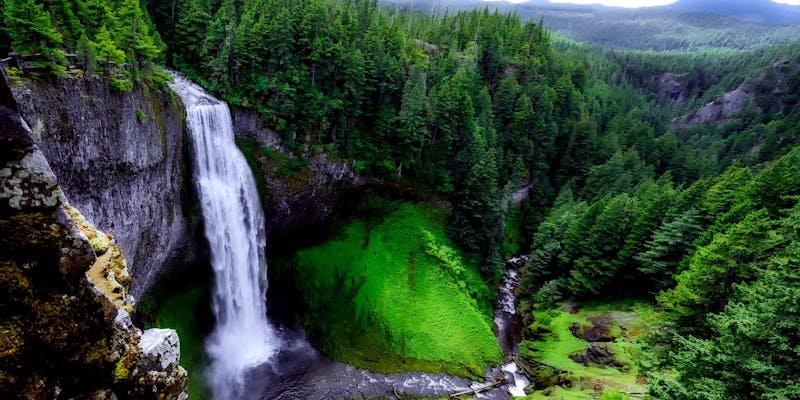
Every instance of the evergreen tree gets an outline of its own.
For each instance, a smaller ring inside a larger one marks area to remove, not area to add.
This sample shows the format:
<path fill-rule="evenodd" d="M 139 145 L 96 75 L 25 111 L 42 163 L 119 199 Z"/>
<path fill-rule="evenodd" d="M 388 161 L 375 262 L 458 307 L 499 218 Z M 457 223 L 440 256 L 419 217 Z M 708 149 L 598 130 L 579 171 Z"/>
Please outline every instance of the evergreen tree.
<path fill-rule="evenodd" d="M 561 185 L 571 178 L 580 181 L 586 176 L 594 161 L 594 148 L 596 140 L 596 126 L 594 120 L 590 118 L 584 118 L 574 124 L 564 150 L 563 150 L 559 167 L 558 176 L 556 181 Z"/>
<path fill-rule="evenodd" d="M 47 0 L 46 4 L 55 26 L 57 30 L 62 36 L 64 46 L 68 49 L 75 49 L 76 44 L 80 37 L 84 32 L 84 28 L 77 14 L 81 11 L 82 3 L 76 0 Z"/>
<path fill-rule="evenodd" d="M 76 47 L 76 54 L 78 58 L 79 65 L 83 68 L 86 74 L 93 74 L 96 69 L 96 54 L 94 44 L 90 41 L 85 33 L 82 33 L 78 41 Z"/>
<path fill-rule="evenodd" d="M 658 298 L 664 309 L 669 310 L 668 317 L 690 330 L 696 329 L 705 330 L 707 326 L 703 319 L 707 313 L 717 313 L 723 310 L 727 304 L 735 285 L 752 281 L 763 262 L 765 257 L 775 245 L 770 239 L 772 226 L 768 213 L 762 210 L 751 213 L 740 222 L 733 225 L 724 232 L 715 235 L 713 241 L 707 245 L 698 249 L 687 262 L 687 269 L 676 276 L 677 284 L 674 289 L 662 294 Z"/>
<path fill-rule="evenodd" d="M 201 62 L 200 56 L 203 43 L 202 39 L 205 35 L 209 27 L 211 16 L 208 9 L 208 5 L 198 1 L 187 1 L 183 3 L 175 23 L 173 40 L 175 44 L 173 48 L 175 52 L 176 59 L 176 63 L 192 68 L 196 68 Z"/>
<path fill-rule="evenodd" d="M 125 61 L 125 53 L 117 47 L 110 32 L 105 25 L 100 27 L 95 39 L 95 47 L 97 59 L 101 60 L 107 64 L 112 63 L 116 65 L 104 65 L 103 67 L 105 72 L 109 72 L 121 66 Z"/>
<path fill-rule="evenodd" d="M 512 176 L 523 171 L 514 171 L 514 168 L 524 168 L 526 176 L 534 153 L 540 149 L 534 149 L 531 138 L 534 127 L 537 123 L 530 98 L 524 94 L 519 97 L 515 106 L 512 118 L 504 135 L 503 146 L 506 156 L 504 162 L 504 173 L 508 176 Z"/>
<path fill-rule="evenodd" d="M 622 194 L 600 203 L 599 207 L 592 206 L 586 211 L 590 213 L 587 218 L 581 218 L 579 225 L 571 226 L 567 246 L 572 246 L 569 253 L 569 261 L 573 266 L 567 284 L 572 294 L 581 297 L 595 295 L 612 294 L 607 290 L 615 285 L 626 286 L 620 280 L 619 271 L 622 266 L 618 258 L 618 254 L 630 229 L 636 202 L 626 194 Z"/>
<path fill-rule="evenodd" d="M 517 100 L 519 96 L 520 88 L 513 74 L 508 74 L 499 81 L 498 87 L 495 96 L 495 103 L 493 108 L 493 112 L 497 123 L 497 127 L 501 132 L 505 130 L 512 118 L 517 104 Z"/>
<path fill-rule="evenodd" d="M 207 74 L 209 80 L 216 88 L 224 90 L 228 88 L 231 77 L 230 70 L 235 60 L 233 51 L 234 35 L 237 22 L 237 9 L 235 0 L 223 0 L 222 4 L 213 16 L 207 32 L 204 38 L 200 57 L 203 61 L 203 67 Z"/>
<path fill-rule="evenodd" d="M 673 220 L 666 221 L 653 232 L 652 236 L 643 246 L 644 251 L 636 255 L 636 259 L 640 264 L 639 271 L 648 276 L 656 283 L 656 289 L 662 290 L 674 287 L 674 277 L 679 271 L 678 265 L 683 258 L 692 248 L 693 241 L 698 235 L 703 227 L 699 224 L 700 216 L 696 209 L 692 208 L 683 213 Z"/>
<path fill-rule="evenodd" d="M 150 30 L 146 15 L 143 10 L 138 0 L 124 0 L 120 4 L 116 14 L 120 25 L 117 27 L 116 36 L 119 41 L 119 48 L 126 52 L 128 56 L 127 61 L 132 64 L 142 61 L 153 61 L 159 54 L 159 49 L 156 44 L 156 40 Z"/>
<path fill-rule="evenodd" d="M 776 225 L 781 227 L 777 235 L 770 240 L 776 247 L 753 272 L 756 280 L 732 286 L 729 300 L 720 313 L 709 316 L 709 330 L 707 335 L 678 335 L 668 353 L 669 359 L 679 373 L 675 380 L 661 378 L 651 386 L 650 392 L 655 398 L 681 400 L 698 400 L 712 398 L 722 398 L 740 400 L 759 398 L 788 400 L 796 398 L 800 390 L 800 366 L 797 362 L 800 339 L 800 307 L 797 301 L 800 295 L 800 278 L 795 267 L 800 263 L 800 209 L 796 205 L 787 218 Z"/>
<path fill-rule="evenodd" d="M 33 0 L 5 0 L 4 18 L 6 29 L 11 39 L 11 48 L 15 51 L 27 55 L 38 54 L 46 60 L 41 65 L 53 71 L 63 71 L 64 55 L 60 47 L 62 43 L 62 37 L 53 24 L 49 14 L 43 9 L 42 5 L 38 4 Z"/>
<path fill-rule="evenodd" d="M 484 255 L 491 259 L 502 237 L 502 232 L 499 231 L 501 222 L 499 190 L 495 155 L 480 132 L 476 131 L 468 145 L 464 168 L 468 169 L 463 183 L 459 182 L 450 198 L 453 205 L 453 211 L 450 229 L 453 238 L 471 253 L 477 255 Z M 494 279 L 496 271 L 489 269 L 495 267 L 493 263 L 484 261 L 480 264 L 485 277 Z"/>
<path fill-rule="evenodd" d="M 425 79 L 423 73 L 415 71 L 407 81 L 404 89 L 399 116 L 399 123 L 398 132 L 400 136 L 400 148 L 403 152 L 399 156 L 400 160 L 411 167 L 420 160 L 424 147 L 430 142 L 431 138 L 427 125 L 429 109 L 429 101 L 426 94 Z"/>

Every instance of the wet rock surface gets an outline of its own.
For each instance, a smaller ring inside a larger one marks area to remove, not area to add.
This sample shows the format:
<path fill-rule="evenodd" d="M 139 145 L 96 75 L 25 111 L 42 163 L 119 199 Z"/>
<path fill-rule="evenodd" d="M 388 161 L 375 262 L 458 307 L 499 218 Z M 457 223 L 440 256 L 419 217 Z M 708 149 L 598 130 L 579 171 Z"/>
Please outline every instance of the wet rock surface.
<path fill-rule="evenodd" d="M 123 278 L 124 263 L 117 266 L 113 281 L 123 289 L 93 283 L 87 274 L 98 263 L 99 257 L 110 252 L 116 244 L 112 240 L 92 243 L 83 228 L 76 220 L 52 170 L 35 144 L 30 130 L 18 113 L 11 96 L 0 98 L 0 170 L 5 171 L 0 178 L 0 245 L 0 358 L 0 398 L 11 399 L 107 398 L 164 400 L 185 398 L 186 373 L 175 364 L 165 367 L 151 363 L 139 346 L 142 332 L 132 324 L 126 308 L 127 281 Z M 0 92 L 7 92 L 6 78 L 0 79 Z M 109 280 L 109 274 L 98 274 L 96 279 Z"/>
<path fill-rule="evenodd" d="M 256 114 L 245 109 L 232 110 L 234 132 L 237 138 L 249 140 L 263 149 L 268 149 L 274 152 L 273 156 L 269 157 L 259 151 L 255 157 L 256 166 L 253 173 L 258 175 L 264 187 L 260 194 L 264 208 L 266 229 L 269 243 L 284 240 L 291 240 L 325 221 L 337 208 L 344 194 L 366 184 L 365 180 L 353 170 L 352 163 L 335 159 L 323 153 L 302 156 L 304 160 L 300 165 L 290 166 L 292 157 L 282 146 L 279 135 L 263 125 Z"/>
<path fill-rule="evenodd" d="M 137 85 L 130 93 L 114 93 L 109 90 L 107 81 L 97 77 L 72 78 L 52 78 L 45 80 L 20 80 L 12 89 L 21 116 L 28 122 L 37 145 L 59 179 L 61 187 L 70 201 L 90 221 L 103 231 L 112 234 L 124 250 L 133 276 L 132 294 L 137 298 L 148 289 L 171 262 L 192 256 L 192 228 L 184 208 L 184 191 L 187 186 L 183 170 L 183 106 L 176 97 Z"/>
<path fill-rule="evenodd" d="M 459 393 L 465 393 L 475 399 L 502 400 L 525 395 L 525 389 L 530 383 L 523 370 L 516 363 L 517 338 L 521 330 L 516 309 L 516 290 L 519 283 L 518 269 L 524 264 L 527 257 L 515 257 L 507 262 L 507 271 L 500 286 L 500 291 L 495 308 L 495 320 L 497 337 L 509 359 L 504 365 L 485 368 L 483 382 L 443 374 L 423 373 L 379 374 L 327 359 L 313 348 L 300 333 L 284 329 L 281 333 L 284 345 L 277 357 L 269 363 L 253 370 L 247 379 L 250 396 L 242 400 L 292 400 L 297 399 L 320 400 L 358 398 L 402 398 L 402 396 L 444 397 Z"/>
<path fill-rule="evenodd" d="M 522 337 L 522 331 L 523 325 L 521 316 L 516 311 L 517 304 L 516 291 L 520 283 L 520 279 L 519 270 L 527 260 L 527 256 L 511 258 L 506 264 L 507 268 L 499 289 L 499 294 L 496 301 L 494 319 L 496 335 L 501 348 L 505 354 L 512 354 L 516 352 L 516 346 Z"/>
<path fill-rule="evenodd" d="M 314 349 L 297 333 L 285 332 L 287 343 L 275 360 L 252 371 L 247 379 L 250 396 L 241 400 L 323 400 L 357 398 L 396 398 L 402 396 L 447 397 L 451 394 L 483 388 L 493 383 L 497 377 L 511 379 L 511 374 L 503 371 L 498 367 L 487 368 L 485 372 L 486 382 L 476 382 L 468 379 L 440 374 L 423 373 L 379 374 L 356 368 L 349 365 L 328 360 Z M 473 398 L 487 400 L 505 400 L 511 397 L 508 391 L 503 387 L 498 386 L 476 394 Z"/>
<path fill-rule="evenodd" d="M 611 315 L 607 313 L 601 315 L 588 317 L 588 320 L 593 324 L 590 327 L 582 326 L 574 322 L 569 328 L 573 335 L 588 342 L 610 342 L 615 340 L 618 336 L 613 333 L 612 329 L 615 323 L 616 323 Z"/>
<path fill-rule="evenodd" d="M 591 343 L 586 350 L 569 355 L 571 360 L 586 366 L 592 365 L 613 367 L 619 369 L 623 368 L 623 364 L 618 361 L 615 357 L 615 351 L 605 343 Z"/>

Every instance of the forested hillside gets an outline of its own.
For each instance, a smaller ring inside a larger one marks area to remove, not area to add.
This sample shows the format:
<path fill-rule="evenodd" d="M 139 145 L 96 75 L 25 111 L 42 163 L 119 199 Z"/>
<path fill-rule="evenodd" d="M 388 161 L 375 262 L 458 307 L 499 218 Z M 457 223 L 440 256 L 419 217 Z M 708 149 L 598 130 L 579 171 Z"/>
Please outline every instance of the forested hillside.
<path fill-rule="evenodd" d="M 192 77 L 208 85 L 234 105 L 252 108 L 297 151 L 318 151 L 330 145 L 340 157 L 355 159 L 358 171 L 393 179 L 409 179 L 448 198 L 453 207 L 451 233 L 464 247 L 494 266 L 499 260 L 505 197 L 523 182 L 538 182 L 536 201 L 547 201 L 573 130 L 572 123 L 580 117 L 580 91 L 586 87 L 587 71 L 582 64 L 571 65 L 551 50 L 549 34 L 535 23 L 521 23 L 518 18 L 485 11 L 464 12 L 441 18 L 406 11 L 391 15 L 371 1 L 307 1 L 221 2 L 212 14 L 201 2 L 183 2 L 173 15 L 168 7 L 154 10 L 155 20 L 165 27 L 177 27 L 164 33 L 176 50 L 171 61 Z M 487 278 L 497 274 L 490 269 L 485 270 Z"/>
<path fill-rule="evenodd" d="M 5 40 L 0 40 L 0 53 L 5 55 L 10 49 L 30 58 L 30 65 L 60 75 L 68 65 L 75 65 L 90 74 L 97 73 L 109 76 L 113 87 L 119 91 L 129 91 L 132 83 L 131 78 L 151 77 L 151 63 L 157 63 L 164 60 L 162 53 L 167 49 L 143 5 L 137 0 L 93 1 L 79 1 L 61 0 L 40 2 L 32 0 L 9 0 L 2 3 L 0 11 L 3 15 Z"/>
<path fill-rule="evenodd" d="M 729 330 L 730 324 L 764 323 L 789 316 L 781 298 L 757 298 L 793 288 L 763 288 L 791 280 L 791 249 L 798 241 L 790 219 L 800 191 L 796 149 L 799 126 L 797 48 L 772 48 L 749 53 L 712 51 L 690 54 L 611 52 L 566 43 L 553 50 L 550 35 L 535 22 L 522 23 L 517 17 L 477 10 L 436 17 L 402 10 L 383 11 L 370 1 L 334 2 L 310 1 L 223 3 L 211 13 L 197 2 L 184 2 L 173 15 L 166 7 L 153 13 L 164 27 L 175 21 L 173 63 L 238 105 L 254 108 L 300 152 L 331 145 L 341 157 L 353 158 L 366 174 L 413 181 L 449 199 L 451 236 L 482 261 L 485 278 L 496 277 L 505 221 L 518 217 L 508 206 L 509 194 L 517 187 L 533 184 L 532 195 L 523 204 L 522 243 L 531 245 L 532 257 L 524 271 L 523 289 L 534 309 L 564 299 L 644 298 L 659 302 L 661 311 L 652 329 L 658 364 L 678 368 L 678 380 L 656 380 L 651 393 L 660 398 L 681 398 L 789 396 L 797 371 L 790 361 L 798 355 L 778 342 L 793 343 L 790 325 L 771 332 L 773 345 L 759 351 L 756 334 Z M 749 103 L 729 121 L 683 127 L 671 125 L 673 119 L 721 96 L 748 79 L 756 89 Z M 659 91 L 658 78 L 669 72 L 685 87 L 681 102 Z M 781 61 L 789 61 L 785 70 L 772 68 Z"/>
<path fill-rule="evenodd" d="M 506 13 L 515 13 L 525 20 L 542 21 L 546 29 L 551 30 L 569 39 L 617 49 L 629 49 L 663 51 L 691 51 L 715 49 L 752 50 L 768 46 L 794 43 L 800 31 L 800 7 L 773 3 L 769 0 L 690 0 L 665 6 L 636 8 L 606 7 L 596 4 L 551 3 L 544 0 L 525 1 L 516 3 L 497 1 L 489 3 L 479 0 L 383 0 L 382 3 L 411 8 L 431 13 L 441 13 L 487 7 Z"/>
<path fill-rule="evenodd" d="M 694 50 L 690 53 L 610 49 L 554 37 L 543 22 L 485 8 L 436 14 L 398 7 L 383 7 L 373 0 L 298 0 L 58 1 L 4 0 L 2 12 L 10 45 L 0 49 L 45 56 L 40 63 L 46 73 L 63 74 L 69 52 L 84 73 L 105 74 L 121 92 L 143 77 L 145 84 L 166 79 L 156 64 L 168 64 L 238 109 L 250 110 L 281 137 L 286 156 L 302 167 L 317 153 L 348 161 L 362 176 L 411 188 L 427 204 L 418 210 L 407 205 L 374 227 L 357 217 L 341 238 L 296 253 L 297 269 L 333 292 L 345 287 L 355 293 L 363 282 L 385 289 L 362 272 L 342 269 L 347 282 L 339 283 L 329 254 L 358 262 L 381 278 L 397 273 L 374 255 L 400 243 L 411 277 L 422 240 L 407 243 L 387 233 L 409 221 L 428 227 L 436 224 L 439 214 L 428 210 L 432 204 L 446 208 L 446 230 L 433 229 L 436 244 L 454 242 L 460 249 L 439 257 L 442 265 L 477 265 L 481 272 L 451 283 L 470 320 L 485 322 L 486 284 L 496 285 L 504 273 L 504 257 L 530 255 L 521 270 L 520 305 L 526 327 L 519 356 L 536 364 L 533 378 L 539 396 L 557 390 L 584 390 L 581 378 L 540 360 L 566 316 L 548 317 L 548 311 L 582 303 L 602 310 L 602 304 L 633 300 L 648 318 L 638 326 L 635 376 L 625 378 L 657 399 L 796 399 L 800 389 L 800 279 L 798 275 L 800 244 L 800 47 L 794 28 L 771 29 L 763 36 L 748 36 L 765 28 L 752 25 L 733 26 L 724 16 L 702 20 L 720 27 L 709 39 L 707 31 L 680 34 L 683 42 L 628 45 L 639 36 L 661 37 L 651 20 L 638 36 L 609 31 L 607 44 L 625 48 Z M 480 371 L 480 361 L 496 358 L 493 343 L 479 342 L 486 355 L 461 354 L 462 346 L 433 340 L 437 348 L 457 353 L 471 372 Z M 371 329 L 356 329 L 333 317 L 323 321 L 358 342 L 357 332 L 380 336 Z M 335 342 L 325 344 L 337 358 L 357 364 L 362 355 L 340 354 L 356 347 Z M 394 333 L 411 325 L 398 309 L 383 307 Z M 411 354 L 421 366 L 436 363 L 415 352 L 429 348 L 411 340 L 398 354 Z M 457 313 L 432 284 L 424 288 L 450 317 Z M 332 306 L 311 287 L 309 309 Z M 341 306 L 362 324 L 370 311 Z M 417 291 L 409 277 L 408 288 L 401 285 L 403 295 Z M 688 26 L 696 22 L 696 14 L 680 20 Z M 321 267 L 332 276 L 313 273 Z M 369 302 L 358 296 L 357 307 Z"/>

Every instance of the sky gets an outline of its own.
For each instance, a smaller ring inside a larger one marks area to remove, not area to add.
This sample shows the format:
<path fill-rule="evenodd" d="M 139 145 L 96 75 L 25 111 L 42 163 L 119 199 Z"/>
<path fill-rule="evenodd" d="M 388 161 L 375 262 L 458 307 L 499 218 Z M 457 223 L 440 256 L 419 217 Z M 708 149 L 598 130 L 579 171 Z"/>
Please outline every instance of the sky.
<path fill-rule="evenodd" d="M 556 3 L 588 4 L 600 4 L 608 6 L 625 7 L 633 8 L 655 6 L 666 5 L 674 2 L 677 0 L 550 0 L 551 2 Z M 800 5 L 800 0 L 771 0 L 774 2 L 795 5 Z M 522 3 L 528 0 L 507 0 L 513 3 Z M 494 0 L 485 0 L 489 2 Z"/>

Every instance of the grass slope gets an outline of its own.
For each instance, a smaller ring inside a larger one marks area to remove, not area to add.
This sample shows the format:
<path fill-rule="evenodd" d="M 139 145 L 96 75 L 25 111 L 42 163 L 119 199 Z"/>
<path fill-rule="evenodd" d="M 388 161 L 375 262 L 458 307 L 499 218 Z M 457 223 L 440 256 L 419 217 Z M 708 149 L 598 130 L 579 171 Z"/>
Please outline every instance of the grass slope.
<path fill-rule="evenodd" d="M 636 361 L 641 355 L 641 348 L 636 342 L 644 327 L 643 319 L 653 311 L 647 304 L 635 302 L 618 302 L 614 303 L 600 303 L 584 305 L 576 312 L 567 311 L 573 307 L 566 305 L 557 309 L 539 310 L 534 313 L 535 322 L 529 329 L 540 333 L 535 340 L 523 341 L 520 345 L 521 357 L 530 365 L 542 364 L 556 369 L 567 378 L 565 383 L 532 393 L 527 399 L 566 399 L 593 398 L 601 394 L 600 398 L 628 398 L 623 393 L 647 393 L 647 385 L 640 377 Z M 612 317 L 610 336 L 616 338 L 607 345 L 615 352 L 615 358 L 624 366 L 620 369 L 592 364 L 587 366 L 573 361 L 569 356 L 587 349 L 589 343 L 573 334 L 570 328 L 574 324 L 583 327 L 593 326 L 589 318 L 605 315 Z"/>
<path fill-rule="evenodd" d="M 481 279 L 475 265 L 467 265 L 444 233 L 444 214 L 439 210 L 403 203 L 381 218 L 370 221 L 356 220 L 348 224 L 336 237 L 322 244 L 301 250 L 294 255 L 292 263 L 296 283 L 309 309 L 305 323 L 308 333 L 320 343 L 324 351 L 334 359 L 379 372 L 423 371 L 440 372 L 479 378 L 485 365 L 500 362 L 502 355 L 492 331 L 491 308 L 491 291 Z"/>

